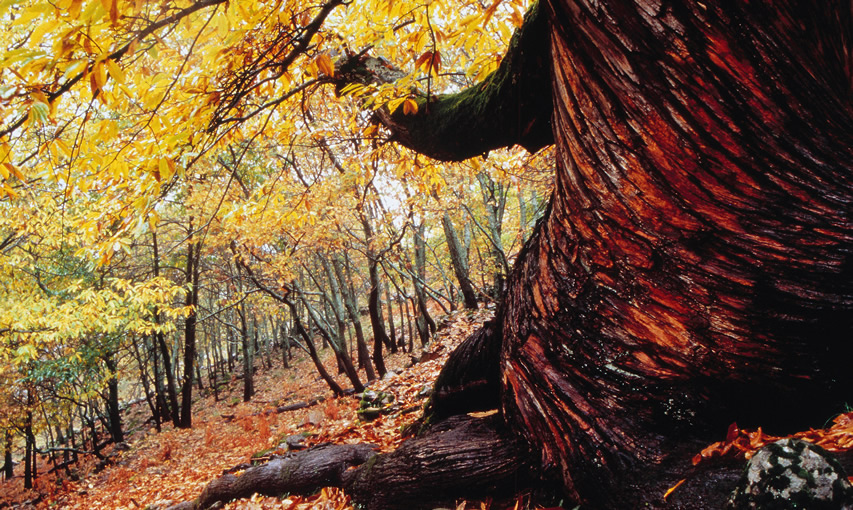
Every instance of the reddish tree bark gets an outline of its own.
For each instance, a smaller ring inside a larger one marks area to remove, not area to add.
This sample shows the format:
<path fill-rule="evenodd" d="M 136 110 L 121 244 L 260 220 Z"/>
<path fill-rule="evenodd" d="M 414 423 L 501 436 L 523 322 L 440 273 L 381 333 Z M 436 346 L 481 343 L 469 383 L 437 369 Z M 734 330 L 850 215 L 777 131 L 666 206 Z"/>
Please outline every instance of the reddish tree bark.
<path fill-rule="evenodd" d="M 754 2 L 718 7 L 694 1 L 675 6 L 651 1 L 596 2 L 553 0 L 550 4 L 555 137 L 558 151 L 556 186 L 549 213 L 511 276 L 503 321 L 502 375 L 503 409 L 511 427 L 541 449 L 543 465 L 556 467 L 569 497 L 599 505 L 609 505 L 612 485 L 622 474 L 661 462 L 686 441 L 737 420 L 780 430 L 824 421 L 850 394 L 853 321 L 853 217 L 853 127 L 850 104 L 850 14 L 849 3 Z"/>

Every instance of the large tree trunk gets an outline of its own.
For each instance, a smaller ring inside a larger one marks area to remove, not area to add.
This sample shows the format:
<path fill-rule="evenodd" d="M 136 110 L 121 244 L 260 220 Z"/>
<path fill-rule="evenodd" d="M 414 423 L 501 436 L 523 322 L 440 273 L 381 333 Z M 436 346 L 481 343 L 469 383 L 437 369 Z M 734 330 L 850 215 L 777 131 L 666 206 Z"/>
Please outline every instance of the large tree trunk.
<path fill-rule="evenodd" d="M 693 1 L 683 8 L 654 8 L 654 2 L 589 2 L 556 0 L 550 4 L 558 178 L 550 212 L 509 280 L 502 355 L 503 409 L 510 424 L 542 452 L 542 465 L 556 467 L 569 497 L 602 505 L 608 504 L 612 486 L 624 473 L 660 463 L 690 437 L 701 437 L 736 420 L 779 431 L 824 421 L 851 393 L 850 353 L 853 328 L 853 206 L 853 126 L 849 98 L 849 47 L 838 47 L 850 33 L 850 9 L 830 2 L 820 5 L 746 3 L 721 9 Z"/>
<path fill-rule="evenodd" d="M 431 422 L 499 401 L 505 425 L 493 432 L 514 434 L 535 453 L 539 473 L 557 480 L 569 500 L 591 508 L 639 508 L 687 474 L 697 442 L 721 436 L 729 423 L 761 425 L 775 433 L 822 422 L 851 397 L 853 373 L 849 368 L 853 330 L 853 115 L 851 108 L 853 20 L 849 2 L 760 1 L 717 4 L 691 1 L 675 4 L 641 0 L 551 0 L 534 9 L 510 52 L 522 55 L 537 34 L 550 36 L 554 133 L 557 146 L 556 188 L 548 211 L 518 259 L 496 320 L 456 351 L 440 377 L 429 409 Z M 420 118 L 441 113 L 441 108 L 421 109 L 413 119 L 384 115 L 397 140 L 444 160 L 470 155 L 457 148 L 463 135 L 451 124 Z M 716 487 L 712 503 L 699 491 L 682 491 L 677 508 L 710 507 L 732 486 Z M 480 111 L 483 124 L 495 123 L 470 92 L 456 103 L 455 110 Z M 400 479 L 390 472 L 372 478 L 368 485 L 378 491 Z M 511 53 L 495 75 L 515 74 Z M 445 137 L 442 128 L 453 132 L 454 144 L 436 147 Z M 379 459 L 353 471 L 355 479 L 370 471 Z M 486 96 L 504 97 L 487 86 L 477 86 Z M 359 500 L 373 497 L 350 485 Z M 422 443 L 418 454 L 434 451 L 429 443 Z M 525 118 L 537 123 L 537 112 L 527 112 Z M 529 30 L 547 19 L 548 29 Z M 406 507 L 405 497 L 387 507 Z"/>

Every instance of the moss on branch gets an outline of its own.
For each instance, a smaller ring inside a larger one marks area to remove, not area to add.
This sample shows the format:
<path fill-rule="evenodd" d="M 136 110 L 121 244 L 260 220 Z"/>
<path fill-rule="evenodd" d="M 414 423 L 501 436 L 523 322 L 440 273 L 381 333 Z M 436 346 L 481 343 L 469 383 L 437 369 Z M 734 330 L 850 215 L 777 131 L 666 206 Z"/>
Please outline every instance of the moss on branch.
<path fill-rule="evenodd" d="M 393 113 L 383 109 L 376 111 L 375 119 L 392 131 L 392 140 L 423 154 L 442 161 L 460 161 L 499 148 L 518 144 L 532 153 L 554 142 L 550 119 L 553 111 L 551 98 L 550 49 L 547 17 L 536 3 L 527 13 L 523 24 L 512 37 L 509 48 L 499 67 L 482 81 L 458 93 L 418 98 L 418 113 L 406 115 L 400 107 Z M 367 58 L 360 56 L 357 60 L 342 63 L 338 88 L 354 82 L 388 81 L 362 69 Z"/>

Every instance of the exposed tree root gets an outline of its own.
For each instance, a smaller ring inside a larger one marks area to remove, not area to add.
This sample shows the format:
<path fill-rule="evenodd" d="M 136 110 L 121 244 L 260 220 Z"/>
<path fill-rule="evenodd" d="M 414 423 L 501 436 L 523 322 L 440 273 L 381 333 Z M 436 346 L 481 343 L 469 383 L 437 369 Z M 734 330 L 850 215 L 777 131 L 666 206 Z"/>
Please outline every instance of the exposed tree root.
<path fill-rule="evenodd" d="M 370 444 L 348 445 L 322 444 L 248 469 L 240 475 L 226 474 L 210 483 L 196 500 L 173 505 L 169 510 L 180 510 L 209 508 L 216 503 L 249 496 L 256 493 L 268 495 L 278 495 L 286 493 L 311 493 L 322 487 L 333 486 L 338 487 L 342 485 L 343 475 L 352 466 L 358 466 L 376 455 L 375 446 Z"/>
<path fill-rule="evenodd" d="M 374 445 L 320 445 L 248 469 L 240 475 L 227 474 L 211 482 L 196 500 L 175 505 L 168 510 L 206 509 L 217 503 L 256 494 L 277 495 L 286 493 L 311 494 L 324 487 L 341 487 L 368 509 L 419 508 L 440 502 L 452 502 L 455 498 L 505 494 L 511 495 L 529 483 L 530 466 L 526 450 L 518 440 L 499 433 L 497 417 L 477 418 L 466 416 L 455 416 L 436 425 L 423 437 L 409 440 L 394 452 L 376 455 Z"/>

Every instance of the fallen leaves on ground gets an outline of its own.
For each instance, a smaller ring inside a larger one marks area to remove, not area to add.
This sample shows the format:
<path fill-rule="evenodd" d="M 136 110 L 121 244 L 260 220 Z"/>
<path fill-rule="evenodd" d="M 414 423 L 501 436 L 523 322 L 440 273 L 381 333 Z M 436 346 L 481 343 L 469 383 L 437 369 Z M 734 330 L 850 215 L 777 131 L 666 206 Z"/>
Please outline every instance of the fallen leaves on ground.
<path fill-rule="evenodd" d="M 288 435 L 304 434 L 306 446 L 322 443 L 376 443 L 382 451 L 393 451 L 404 439 L 399 431 L 419 418 L 424 402 L 424 388 L 430 388 L 451 351 L 492 315 L 488 309 L 472 313 L 461 311 L 449 316 L 426 349 L 386 356 L 386 364 L 393 373 L 372 384 L 370 388 L 395 395 L 395 412 L 365 423 L 357 419 L 358 399 L 352 396 L 334 398 L 307 357 L 294 359 L 292 368 L 260 369 L 256 382 L 257 393 L 250 403 L 241 402 L 242 386 L 236 380 L 215 399 L 209 394 L 195 403 L 193 429 L 177 429 L 167 426 L 158 434 L 150 424 L 139 427 L 149 416 L 144 404 L 125 417 L 126 428 L 137 429 L 130 437 L 131 450 L 113 453 L 108 447 L 105 453 L 114 455 L 114 464 L 96 474 L 94 458 L 75 466 L 82 479 L 76 481 L 41 475 L 35 491 L 23 491 L 22 476 L 0 484 L 0 500 L 21 508 L 103 509 L 132 510 L 160 508 L 196 497 L 207 484 L 235 466 L 251 463 L 253 455 L 264 451 L 266 456 L 285 451 L 278 447 Z M 340 489 L 327 488 L 312 496 L 289 496 L 282 499 L 257 495 L 225 504 L 224 509 L 352 510 L 349 498 Z M 710 445 L 694 457 L 694 464 L 716 455 L 741 455 L 747 458 L 758 449 L 781 438 L 765 434 L 761 429 L 745 431 L 732 424 L 725 440 Z M 793 435 L 835 452 L 853 447 L 853 412 L 837 416 L 830 428 L 810 430 Z M 276 413 L 277 407 L 316 399 L 326 397 L 320 404 L 290 412 Z M 464 510 L 497 508 L 490 501 L 461 502 L 457 508 Z M 330 373 L 334 373 L 335 363 L 332 352 L 325 353 L 325 364 Z M 516 509 L 533 507 L 525 495 L 514 501 Z M 51 467 L 43 460 L 39 472 L 44 473 Z M 412 364 L 413 356 L 429 360 Z"/>
<path fill-rule="evenodd" d="M 211 394 L 194 403 L 193 429 L 177 429 L 167 426 L 158 434 L 150 423 L 130 437 L 131 450 L 115 454 L 115 463 L 99 473 L 94 473 L 94 465 L 86 465 L 80 481 L 55 482 L 45 477 L 39 479 L 39 493 L 16 488 L 17 503 L 42 498 L 32 506 L 38 508 L 138 510 L 149 507 L 162 507 L 197 497 L 208 483 L 236 465 L 249 464 L 258 452 L 274 453 L 288 435 L 304 434 L 306 446 L 327 442 L 340 443 L 370 442 L 379 445 L 382 451 L 394 450 L 403 440 L 399 430 L 419 418 L 425 401 L 423 389 L 431 387 L 449 353 L 493 313 L 489 310 L 474 312 L 460 311 L 449 315 L 427 347 L 411 353 L 386 354 L 386 364 L 392 373 L 370 385 L 372 389 L 394 394 L 396 412 L 363 424 L 356 416 L 359 400 L 352 395 L 334 399 L 307 356 L 294 359 L 291 368 L 264 369 L 261 362 L 255 384 L 258 391 L 250 403 L 241 402 L 242 386 L 237 380 L 220 393 L 218 402 Z M 224 509 L 352 509 L 349 499 L 340 489 L 328 488 L 310 497 L 290 496 L 282 499 L 258 495 L 228 503 Z M 143 404 L 124 419 L 129 430 L 149 417 L 147 407 Z M 289 412 L 275 413 L 276 407 L 326 397 L 320 404 Z M 333 354 L 327 349 L 324 360 L 329 373 L 335 374 L 336 364 Z M 424 355 L 429 361 L 412 364 L 412 358 Z M 462 502 L 469 508 L 481 508 L 482 504 Z M 4 490 L 12 488 L 11 482 L 0 484 Z M 342 384 L 346 379 L 341 375 L 335 377 Z"/>
<path fill-rule="evenodd" d="M 758 450 L 767 445 L 783 438 L 782 436 L 772 436 L 764 433 L 760 427 L 755 431 L 740 430 L 735 422 L 729 426 L 726 439 L 712 444 L 705 448 L 692 459 L 694 465 L 713 456 L 742 455 L 748 459 Z M 819 446 L 831 452 L 845 451 L 853 448 L 853 411 L 836 416 L 831 427 L 823 429 L 812 429 L 794 434 L 788 437 L 803 439 Z"/>

